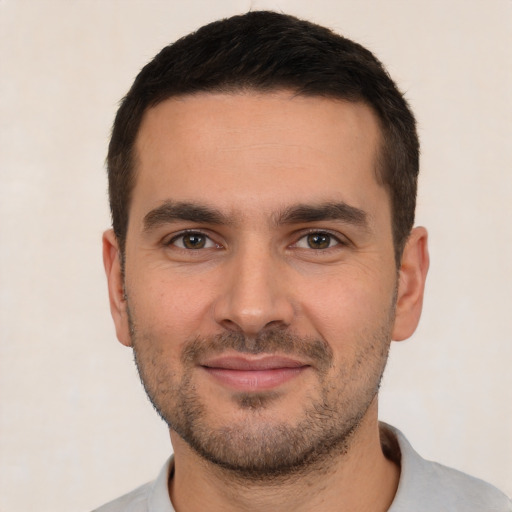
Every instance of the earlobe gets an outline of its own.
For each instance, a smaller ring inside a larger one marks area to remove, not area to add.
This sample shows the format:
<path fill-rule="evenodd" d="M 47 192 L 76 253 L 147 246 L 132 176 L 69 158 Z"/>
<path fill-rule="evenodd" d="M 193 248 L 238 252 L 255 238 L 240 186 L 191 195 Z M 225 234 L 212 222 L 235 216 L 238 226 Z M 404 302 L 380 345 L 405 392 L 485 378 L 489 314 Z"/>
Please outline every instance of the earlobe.
<path fill-rule="evenodd" d="M 418 325 L 421 314 L 426 276 L 428 271 L 429 263 L 428 245 L 427 243 L 428 235 L 426 229 L 422 227 L 417 227 L 412 230 L 403 252 L 399 274 L 395 321 L 392 335 L 392 339 L 396 341 L 401 341 L 410 337 L 413 333 Z"/>
<path fill-rule="evenodd" d="M 109 298 L 111 314 L 114 322 L 118 339 L 124 346 L 131 346 L 131 341 L 127 307 L 124 289 L 124 283 L 121 264 L 121 256 L 118 243 L 114 233 L 111 229 L 104 232 L 102 240 L 103 250 L 103 260 L 108 286 Z"/>

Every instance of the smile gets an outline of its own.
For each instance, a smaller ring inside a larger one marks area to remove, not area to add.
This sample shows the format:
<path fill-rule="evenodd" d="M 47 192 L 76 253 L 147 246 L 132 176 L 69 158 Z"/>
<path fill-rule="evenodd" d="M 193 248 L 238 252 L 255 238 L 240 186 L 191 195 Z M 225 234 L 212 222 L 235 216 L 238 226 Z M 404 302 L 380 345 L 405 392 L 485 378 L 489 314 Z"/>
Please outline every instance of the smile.
<path fill-rule="evenodd" d="M 225 356 L 209 360 L 201 366 L 208 374 L 221 384 L 240 391 L 252 391 L 256 392 L 273 389 L 297 377 L 311 366 L 299 361 L 285 357 L 269 356 L 257 359 L 240 356 Z"/>

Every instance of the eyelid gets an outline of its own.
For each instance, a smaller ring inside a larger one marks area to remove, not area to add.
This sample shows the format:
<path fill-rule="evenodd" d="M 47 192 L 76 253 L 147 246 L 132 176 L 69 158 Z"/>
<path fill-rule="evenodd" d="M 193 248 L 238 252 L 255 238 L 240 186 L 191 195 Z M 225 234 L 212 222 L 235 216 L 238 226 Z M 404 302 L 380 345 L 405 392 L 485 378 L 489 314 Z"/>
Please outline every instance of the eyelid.
<path fill-rule="evenodd" d="M 324 234 L 329 236 L 337 242 L 336 244 L 325 249 L 316 249 L 316 251 L 325 251 L 340 246 L 349 246 L 352 242 L 344 235 L 336 231 L 333 231 L 329 229 L 315 228 L 310 228 L 305 230 L 301 230 L 295 234 L 295 241 L 289 247 L 297 247 L 298 242 L 304 238 L 312 234 Z M 309 248 L 310 251 L 314 249 Z"/>
<path fill-rule="evenodd" d="M 221 248 L 224 246 L 213 239 L 210 233 L 203 229 L 199 229 L 189 228 L 190 229 L 185 229 L 167 236 L 162 239 L 162 245 L 167 247 L 172 246 L 175 248 L 188 251 L 192 251 L 192 249 L 188 249 L 184 247 L 177 246 L 174 242 L 177 240 L 187 235 L 198 235 L 204 237 L 209 241 L 217 248 Z M 214 247 L 203 247 L 205 248 L 195 249 L 198 250 L 210 249 Z"/>
<path fill-rule="evenodd" d="M 289 245 L 290 248 L 296 247 L 299 241 L 311 234 L 324 234 L 329 236 L 336 241 L 335 245 L 322 250 L 325 251 L 340 246 L 348 246 L 352 244 L 351 240 L 346 236 L 338 232 L 329 229 L 315 228 L 310 228 L 297 231 L 294 236 L 294 242 Z M 178 249 L 189 251 L 191 249 L 186 249 L 173 243 L 180 238 L 188 234 L 197 234 L 206 238 L 217 248 L 223 248 L 224 244 L 217 241 L 208 230 L 202 229 L 188 228 L 165 236 L 162 240 L 162 245 L 167 247 L 172 246 Z M 206 247 L 205 249 L 209 249 L 213 247 Z"/>

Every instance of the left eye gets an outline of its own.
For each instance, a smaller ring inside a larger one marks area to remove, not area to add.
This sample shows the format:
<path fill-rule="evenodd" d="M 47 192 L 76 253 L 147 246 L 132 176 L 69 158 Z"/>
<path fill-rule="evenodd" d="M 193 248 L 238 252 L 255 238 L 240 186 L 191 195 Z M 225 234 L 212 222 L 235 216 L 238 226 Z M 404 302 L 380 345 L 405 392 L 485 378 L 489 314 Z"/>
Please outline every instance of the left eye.
<path fill-rule="evenodd" d="M 329 233 L 321 232 L 314 232 L 306 235 L 302 237 L 296 242 L 295 246 L 299 248 L 313 249 L 318 250 L 327 249 L 337 245 L 341 242 L 335 237 Z"/>
<path fill-rule="evenodd" d="M 169 243 L 169 245 L 173 245 L 183 249 L 195 250 L 216 247 L 217 245 L 207 236 L 202 233 L 196 232 L 190 232 L 174 237 Z"/>

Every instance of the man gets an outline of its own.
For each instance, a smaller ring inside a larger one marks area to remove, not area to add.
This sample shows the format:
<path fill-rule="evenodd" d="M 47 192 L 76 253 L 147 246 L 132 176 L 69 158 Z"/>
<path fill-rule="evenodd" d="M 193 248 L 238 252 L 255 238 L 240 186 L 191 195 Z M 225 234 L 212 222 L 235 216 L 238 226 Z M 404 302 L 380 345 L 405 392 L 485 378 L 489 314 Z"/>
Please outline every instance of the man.
<path fill-rule="evenodd" d="M 367 511 L 512 510 L 511 502 L 489 484 L 420 458 L 397 429 L 378 422 L 377 395 L 391 340 L 407 339 L 419 322 L 428 263 L 426 229 L 413 228 L 419 151 L 414 118 L 400 92 L 375 57 L 361 46 L 313 24 L 277 13 L 254 12 L 210 24 L 164 49 L 140 73 L 116 115 L 108 156 L 109 188 L 114 229 L 104 234 L 103 249 L 113 318 L 120 342 L 133 348 L 140 376 L 153 405 L 169 426 L 174 453 L 155 481 L 99 509 L 103 512 L 122 511 Z"/>

